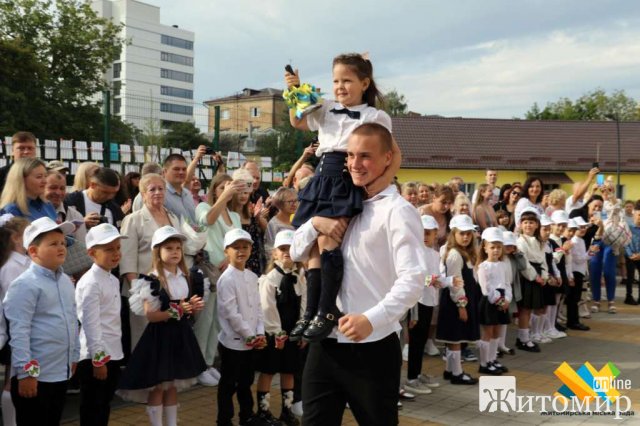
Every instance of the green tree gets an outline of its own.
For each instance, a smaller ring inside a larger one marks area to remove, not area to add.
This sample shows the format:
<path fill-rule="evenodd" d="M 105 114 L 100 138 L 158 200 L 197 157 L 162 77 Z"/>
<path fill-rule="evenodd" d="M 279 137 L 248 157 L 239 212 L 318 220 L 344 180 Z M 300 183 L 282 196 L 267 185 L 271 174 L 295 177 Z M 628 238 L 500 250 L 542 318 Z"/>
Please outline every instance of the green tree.
<path fill-rule="evenodd" d="M 381 109 L 388 113 L 390 116 L 395 117 L 405 116 L 408 111 L 408 106 L 404 95 L 400 94 L 395 89 L 385 94 L 384 95 L 384 101 L 381 105 Z"/>
<path fill-rule="evenodd" d="M 180 148 L 185 151 L 192 149 L 196 149 L 199 145 L 209 145 L 211 141 L 207 139 L 193 123 L 186 121 L 188 122 L 173 123 L 163 138 L 163 146 L 173 148 Z"/>
<path fill-rule="evenodd" d="M 99 101 L 96 101 L 96 95 L 107 86 L 102 76 L 113 61 L 119 57 L 124 41 L 120 36 L 121 27 L 97 16 L 88 2 L 77 0 L 0 0 L 0 46 L 28 59 L 26 65 L 27 73 L 5 71 L 0 82 L 0 92 L 11 90 L 18 96 L 18 103 L 8 110 L 4 102 L 0 102 L 2 123 L 8 125 L 3 131 L 30 130 L 40 136 L 55 138 L 65 136 L 88 140 L 100 138 L 101 118 Z M 37 119 L 32 109 L 32 102 L 39 108 Z M 18 61 L 16 68 L 22 72 L 23 65 Z M 24 111 L 30 111 L 29 118 L 24 119 Z"/>
<path fill-rule="evenodd" d="M 618 90 L 609 95 L 602 89 L 597 89 L 582 96 L 574 101 L 567 98 L 561 98 L 557 101 L 548 103 L 542 110 L 536 102 L 525 114 L 525 118 L 531 120 L 607 120 L 614 116 L 623 121 L 640 120 L 640 110 L 638 102 L 625 94 L 624 90 Z"/>

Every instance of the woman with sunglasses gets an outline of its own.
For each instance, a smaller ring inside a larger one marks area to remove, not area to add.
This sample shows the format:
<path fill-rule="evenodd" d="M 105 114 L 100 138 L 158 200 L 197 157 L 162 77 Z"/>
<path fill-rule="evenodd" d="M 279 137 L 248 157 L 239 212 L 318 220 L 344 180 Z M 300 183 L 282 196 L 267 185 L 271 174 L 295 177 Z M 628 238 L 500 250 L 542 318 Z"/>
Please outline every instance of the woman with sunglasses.
<path fill-rule="evenodd" d="M 512 184 L 514 185 L 506 184 L 501 188 L 501 194 L 500 201 L 494 205 L 494 209 L 496 212 L 501 210 L 507 213 L 510 219 L 507 229 L 513 231 L 515 227 L 514 215 L 517 203 L 520 199 L 522 195 L 522 186 L 518 183 Z"/>

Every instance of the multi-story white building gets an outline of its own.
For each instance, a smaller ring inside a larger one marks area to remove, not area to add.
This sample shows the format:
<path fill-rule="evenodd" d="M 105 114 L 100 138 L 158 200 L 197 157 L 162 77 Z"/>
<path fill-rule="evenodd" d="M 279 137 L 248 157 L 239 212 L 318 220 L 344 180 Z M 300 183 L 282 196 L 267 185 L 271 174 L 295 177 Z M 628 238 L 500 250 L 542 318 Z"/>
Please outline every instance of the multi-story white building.
<path fill-rule="evenodd" d="M 141 130 L 166 128 L 175 122 L 193 121 L 194 63 L 194 32 L 178 28 L 176 25 L 164 25 L 160 23 L 160 8 L 134 0 L 93 0 L 92 7 L 100 16 L 112 20 L 116 24 L 124 24 L 122 35 L 127 41 L 119 58 L 106 73 L 105 78 L 112 88 L 112 112 Z"/>

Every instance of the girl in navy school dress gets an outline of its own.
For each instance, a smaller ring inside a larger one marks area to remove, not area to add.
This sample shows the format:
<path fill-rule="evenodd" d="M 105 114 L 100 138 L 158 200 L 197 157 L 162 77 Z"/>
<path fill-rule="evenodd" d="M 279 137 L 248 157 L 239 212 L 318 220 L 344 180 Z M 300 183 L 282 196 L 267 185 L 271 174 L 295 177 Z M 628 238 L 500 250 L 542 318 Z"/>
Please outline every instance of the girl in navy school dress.
<path fill-rule="evenodd" d="M 157 229 L 152 238 L 152 264 L 153 272 L 148 276 L 143 275 L 132 283 L 131 296 L 129 300 L 132 311 L 140 315 L 146 315 L 149 322 L 131 355 L 129 362 L 122 376 L 118 393 L 123 399 L 147 403 L 147 412 L 152 426 L 162 426 L 163 406 L 167 425 L 173 426 L 177 425 L 177 391 L 195 384 L 197 376 L 207 368 L 191 326 L 189 319 L 192 314 L 201 310 L 204 305 L 200 296 L 194 294 L 204 289 L 190 289 L 189 280 L 189 273 L 184 259 L 183 246 L 186 237 L 171 226 L 165 226 Z"/>
<path fill-rule="evenodd" d="M 474 267 L 477 258 L 475 234 L 476 228 L 471 218 L 466 215 L 455 215 L 449 225 L 451 230 L 446 244 L 441 251 L 446 276 L 461 276 L 464 283 L 462 287 L 453 286 L 441 289 L 436 336 L 436 340 L 443 342 L 447 345 L 446 366 L 443 376 L 445 380 L 450 380 L 451 384 L 470 385 L 476 384 L 478 380 L 463 372 L 461 364 L 461 347 L 462 343 L 476 342 L 480 337 L 478 318 L 478 308 L 481 292 L 475 276 Z"/>
<path fill-rule="evenodd" d="M 484 374 L 497 375 L 508 372 L 507 368 L 497 361 L 497 356 L 500 337 L 501 326 L 509 324 L 509 305 L 512 299 L 511 278 L 511 270 L 507 263 L 503 262 L 504 246 L 504 240 L 503 231 L 496 227 L 490 227 L 483 230 L 479 256 L 478 279 L 482 294 L 479 307 L 479 319 L 482 337 L 478 342 L 480 357 L 480 363 L 479 372 Z"/>
<path fill-rule="evenodd" d="M 257 369 L 260 373 L 257 386 L 258 415 L 261 419 L 277 423 L 270 411 L 270 391 L 273 375 L 279 372 L 282 398 L 282 410 L 279 419 L 286 426 L 299 426 L 299 422 L 292 413 L 292 407 L 294 395 L 294 375 L 301 370 L 301 342 L 292 342 L 287 338 L 304 311 L 306 300 L 306 285 L 303 273 L 304 269 L 301 263 L 293 263 L 288 250 L 293 242 L 294 230 L 282 230 L 275 237 L 269 271 L 259 278 L 260 301 L 264 318 L 267 346 L 258 356 Z"/>
<path fill-rule="evenodd" d="M 394 141 L 392 162 L 383 175 L 366 188 L 355 187 L 346 168 L 346 154 L 347 142 L 351 132 L 363 123 L 374 122 L 381 124 L 391 131 L 391 119 L 385 112 L 375 108 L 376 102 L 381 96 L 373 79 L 372 63 L 361 54 L 342 54 L 333 59 L 333 93 L 336 101 L 324 102 L 320 108 L 305 116 L 298 118 L 294 109 L 290 110 L 290 125 L 299 130 L 318 131 L 319 143 L 316 153 L 321 159 L 315 175 L 299 195 L 300 204 L 292 222 L 296 228 L 315 217 L 332 218 L 339 231 L 330 231 L 330 235 L 321 232 L 331 226 L 321 227 L 317 247 L 313 249 L 310 255 L 307 277 L 307 310 L 288 338 L 294 341 L 302 337 L 309 341 L 318 341 L 329 335 L 341 315 L 336 305 L 336 298 L 339 292 L 343 275 L 343 261 L 340 246 L 340 240 L 347 227 L 348 220 L 362 211 L 364 191 L 376 193 L 390 185 L 401 163 L 399 148 Z M 299 73 L 285 73 L 285 83 L 290 89 L 300 85 Z"/>
<path fill-rule="evenodd" d="M 518 250 L 524 254 L 528 261 L 526 269 L 521 272 L 521 282 L 522 298 L 518 303 L 518 334 L 516 345 L 518 349 L 531 352 L 540 352 L 539 345 L 532 340 L 530 330 L 530 321 L 532 310 L 538 315 L 544 315 L 544 297 L 542 287 L 547 284 L 548 276 L 545 252 L 540 237 L 540 216 L 536 209 L 530 208 L 525 208 L 520 215 L 519 227 L 521 234 L 517 240 Z"/>

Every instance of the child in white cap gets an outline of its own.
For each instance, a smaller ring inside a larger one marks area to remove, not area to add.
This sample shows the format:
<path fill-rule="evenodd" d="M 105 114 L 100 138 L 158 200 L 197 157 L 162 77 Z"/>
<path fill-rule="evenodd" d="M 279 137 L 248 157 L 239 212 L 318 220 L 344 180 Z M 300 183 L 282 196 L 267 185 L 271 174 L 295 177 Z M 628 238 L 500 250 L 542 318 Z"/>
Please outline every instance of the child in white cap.
<path fill-rule="evenodd" d="M 306 284 L 302 263 L 294 263 L 289 253 L 290 247 L 293 243 L 294 230 L 282 230 L 276 234 L 270 264 L 267 273 L 259 278 L 259 291 L 268 346 L 259 355 L 257 369 L 260 373 L 257 386 L 257 396 L 258 416 L 262 420 L 277 422 L 270 412 L 270 397 L 269 392 L 274 374 L 279 373 L 282 398 L 282 410 L 279 420 L 287 426 L 300 424 L 291 411 L 294 395 L 294 375 L 300 371 L 300 350 L 303 344 L 299 341 L 295 342 L 287 338 L 304 312 L 306 301 Z"/>
<path fill-rule="evenodd" d="M 152 426 L 163 426 L 163 415 L 168 426 L 177 426 L 177 391 L 195 384 L 197 376 L 207 368 L 191 326 L 190 316 L 201 310 L 205 304 L 190 284 L 189 271 L 184 260 L 183 243 L 186 239 L 184 235 L 171 226 L 163 226 L 155 231 L 152 237 L 152 271 L 149 275 L 133 281 L 129 302 L 132 311 L 138 315 L 145 315 L 149 322 L 131 355 L 127 367 L 123 373 L 118 394 L 124 399 L 147 403 L 147 413 Z"/>
<path fill-rule="evenodd" d="M 479 380 L 463 372 L 461 362 L 461 347 L 462 343 L 476 342 L 480 337 L 480 332 L 478 320 L 478 305 L 481 294 L 474 272 L 477 256 L 475 238 L 476 228 L 470 216 L 461 214 L 453 217 L 450 223 L 451 232 L 448 237 L 447 244 L 441 249 L 444 272 L 447 276 L 461 276 L 464 283 L 463 287 L 452 287 L 443 289 L 440 294 L 436 339 L 445 343 L 447 347 L 446 366 L 443 376 L 445 380 L 450 380 L 451 384 L 464 385 L 475 385 Z"/>
<path fill-rule="evenodd" d="M 432 248 L 436 243 L 438 231 L 438 224 L 434 217 L 429 215 L 422 215 L 421 219 L 424 231 L 423 238 L 425 249 L 425 256 L 427 267 L 427 278 L 421 299 L 414 308 L 410 309 L 409 326 L 409 337 L 408 360 L 407 381 L 404 386 L 405 391 L 418 394 L 430 394 L 433 388 L 440 386 L 434 377 L 421 374 L 422 370 L 423 357 L 431 323 L 434 307 L 438 305 L 438 299 L 439 295 L 438 288 L 452 285 L 453 279 L 447 279 L 445 275 L 440 273 L 440 254 Z M 460 287 L 463 283 L 458 276 L 455 281 Z"/>
<path fill-rule="evenodd" d="M 217 282 L 217 303 L 220 328 L 218 352 L 221 360 L 220 379 L 218 386 L 217 401 L 218 406 L 217 425 L 230 425 L 234 416 L 233 395 L 237 393 L 239 408 L 240 424 L 249 424 L 254 421 L 261 425 L 261 421 L 254 416 L 251 387 L 254 377 L 253 349 L 264 349 L 267 345 L 263 315 L 258 288 L 258 276 L 245 266 L 251 254 L 253 241 L 249 233 L 241 229 L 232 229 L 225 234 L 224 241 L 225 253 L 230 263 Z"/>
<path fill-rule="evenodd" d="M 507 368 L 497 361 L 497 356 L 500 333 L 500 326 L 509 324 L 509 305 L 512 299 L 512 289 L 510 283 L 510 271 L 502 260 L 504 255 L 504 244 L 503 231 L 495 226 L 483 230 L 479 258 L 478 279 L 482 294 L 480 301 L 479 319 L 482 337 L 477 343 L 480 354 L 480 363 L 479 372 L 484 374 L 499 375 L 508 372 Z"/>
<path fill-rule="evenodd" d="M 78 377 L 80 384 L 80 420 L 82 424 L 108 425 L 110 410 L 110 403 L 115 393 L 120 375 L 120 362 L 123 358 L 121 323 L 120 313 L 121 305 L 119 281 L 110 271 L 117 267 L 121 257 L 120 240 L 128 237 L 121 236 L 117 228 L 110 224 L 103 223 L 89 229 L 86 238 L 86 247 L 89 255 L 95 262 L 76 284 L 76 299 L 78 318 L 81 324 L 80 335 L 80 361 L 78 365 Z"/>
<path fill-rule="evenodd" d="M 61 268 L 66 256 L 66 243 L 65 236 L 75 230 L 75 226 L 67 221 L 59 224 L 46 216 L 32 222 L 23 232 L 23 245 L 31 258 L 32 263 L 27 270 L 11 283 L 4 300 L 5 316 L 9 320 L 12 352 L 11 394 L 16 411 L 17 424 L 59 424 L 63 410 L 68 379 L 74 374 L 79 356 L 78 321 L 74 293 L 74 285 Z"/>

